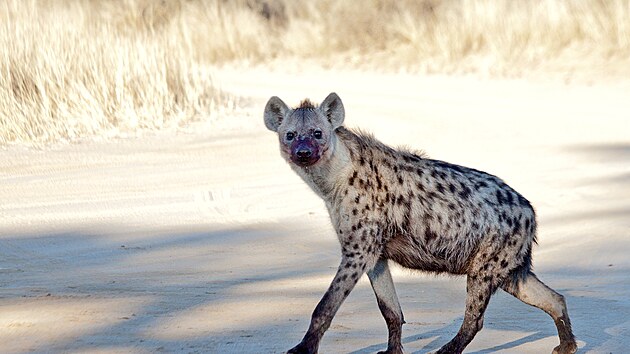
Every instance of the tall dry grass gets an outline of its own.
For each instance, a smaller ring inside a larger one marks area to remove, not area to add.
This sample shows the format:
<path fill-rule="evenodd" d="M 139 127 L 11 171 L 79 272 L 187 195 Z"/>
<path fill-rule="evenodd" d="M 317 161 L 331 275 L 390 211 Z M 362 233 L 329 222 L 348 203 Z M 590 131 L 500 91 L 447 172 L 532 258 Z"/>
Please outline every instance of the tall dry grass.
<path fill-rule="evenodd" d="M 216 112 L 216 108 L 228 102 L 214 87 L 209 69 L 194 59 L 195 44 L 186 37 L 194 30 L 186 21 L 186 16 L 177 2 L 167 3 L 132 1 L 80 1 L 11 0 L 0 2 L 0 143 L 17 142 L 41 143 L 101 134 L 110 134 L 175 125 Z"/>
<path fill-rule="evenodd" d="M 602 58 L 630 58 L 630 0 L 349 0 L 345 1 L 329 0 L 300 1 L 292 0 L 240 0 L 204 6 L 199 13 L 201 17 L 212 19 L 208 31 L 194 33 L 213 39 L 199 53 L 214 61 L 245 59 L 252 61 L 266 61 L 272 58 L 292 56 L 300 58 L 335 59 L 344 54 L 349 58 L 355 53 L 360 61 L 372 62 L 376 65 L 389 64 L 412 68 L 434 63 L 446 66 L 458 66 L 465 60 L 483 57 L 500 65 L 521 65 L 548 60 L 563 54 L 596 56 Z"/>
<path fill-rule="evenodd" d="M 260 64 L 290 58 L 318 63 L 370 68 L 448 73 L 486 71 L 500 75 L 526 70 L 552 62 L 566 72 L 594 65 L 618 65 L 630 67 L 630 0 L 312 0 L 173 0 L 167 1 L 133 0 L 90 1 L 86 0 L 7 0 L 0 4 L 0 142 L 27 141 L 45 141 L 96 134 L 106 131 L 130 130 L 176 124 L 210 113 L 225 104 L 212 84 L 209 65 L 234 61 Z"/>

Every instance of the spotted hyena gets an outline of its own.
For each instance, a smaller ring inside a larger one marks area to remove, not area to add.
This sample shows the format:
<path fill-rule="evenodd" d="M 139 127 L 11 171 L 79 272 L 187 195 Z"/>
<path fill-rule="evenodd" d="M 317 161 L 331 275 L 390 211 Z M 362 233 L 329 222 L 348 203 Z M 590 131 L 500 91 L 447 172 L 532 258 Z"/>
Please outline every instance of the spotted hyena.
<path fill-rule="evenodd" d="M 401 332 L 404 321 L 388 266 L 389 259 L 407 268 L 439 273 L 467 275 L 467 295 L 464 319 L 458 334 L 437 353 L 461 353 L 482 327 L 484 312 L 493 293 L 500 288 L 528 304 L 542 309 L 554 319 L 561 344 L 554 349 L 554 353 L 573 353 L 577 349 L 564 298 L 541 282 L 531 270 L 531 252 L 536 233 L 536 219 L 531 203 L 497 177 L 481 171 L 428 158 L 417 152 L 389 147 L 368 134 L 348 129 L 342 126 L 345 114 L 342 100 L 332 92 L 318 107 L 306 99 L 296 108 L 289 108 L 279 97 L 272 97 L 265 106 L 264 119 L 267 128 L 278 133 L 281 154 L 295 171 L 325 202 L 342 248 L 341 263 L 331 284 L 312 314 L 310 325 L 303 340 L 288 353 L 316 353 L 321 339 L 336 312 L 363 273 L 367 273 L 389 332 L 387 353 L 402 353 Z"/>

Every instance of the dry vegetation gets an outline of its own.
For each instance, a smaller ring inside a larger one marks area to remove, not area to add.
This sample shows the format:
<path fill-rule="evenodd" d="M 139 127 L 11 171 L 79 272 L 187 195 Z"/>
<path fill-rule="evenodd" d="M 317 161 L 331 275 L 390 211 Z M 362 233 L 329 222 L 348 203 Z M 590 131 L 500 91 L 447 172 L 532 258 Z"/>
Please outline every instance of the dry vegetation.
<path fill-rule="evenodd" d="M 229 62 L 268 63 L 271 59 L 305 58 L 322 64 L 339 63 L 356 67 L 448 73 L 482 71 L 503 75 L 530 69 L 554 61 L 566 72 L 590 65 L 630 65 L 630 0 L 399 0 L 313 1 L 277 0 L 152 1 L 148 0 L 93 1 L 65 0 L 6 0 L 0 5 L 0 143 L 53 141 L 103 133 L 180 124 L 197 117 L 210 115 L 227 102 L 212 85 L 209 65 Z"/>

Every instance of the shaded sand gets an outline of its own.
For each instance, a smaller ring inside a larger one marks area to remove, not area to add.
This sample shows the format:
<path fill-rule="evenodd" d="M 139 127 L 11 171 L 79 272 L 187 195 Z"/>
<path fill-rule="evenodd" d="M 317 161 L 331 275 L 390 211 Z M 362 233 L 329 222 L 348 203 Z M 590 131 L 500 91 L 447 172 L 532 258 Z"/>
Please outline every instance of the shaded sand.
<path fill-rule="evenodd" d="M 334 89 L 346 103 L 348 126 L 362 127 L 388 143 L 423 149 L 432 157 L 485 170 L 501 177 L 533 202 L 539 214 L 539 245 L 534 252 L 534 266 L 541 279 L 566 296 L 582 353 L 626 353 L 630 345 L 630 92 L 627 86 L 566 86 L 562 84 L 341 72 L 311 71 L 307 74 L 223 69 L 216 77 L 226 91 L 252 98 L 244 109 L 209 123 L 199 123 L 177 132 L 162 132 L 138 138 L 60 146 L 41 151 L 12 147 L 0 151 L 0 353 L 49 352 L 111 353 L 196 352 L 281 353 L 298 342 L 308 325 L 310 313 L 326 289 L 338 263 L 339 249 L 322 202 L 296 177 L 278 155 L 276 138 L 264 128 L 261 115 L 265 101 L 274 94 L 293 104 L 307 96 L 318 101 Z M 441 347 L 456 333 L 463 315 L 465 290 L 464 278 L 427 276 L 397 269 L 394 275 L 407 323 L 403 329 L 405 351 L 424 353 Z M 552 320 L 546 315 L 499 291 L 491 301 L 483 329 L 466 350 L 470 353 L 548 353 L 558 342 Z M 386 348 L 386 329 L 365 276 L 343 305 L 321 345 L 320 353 L 370 353 Z"/>

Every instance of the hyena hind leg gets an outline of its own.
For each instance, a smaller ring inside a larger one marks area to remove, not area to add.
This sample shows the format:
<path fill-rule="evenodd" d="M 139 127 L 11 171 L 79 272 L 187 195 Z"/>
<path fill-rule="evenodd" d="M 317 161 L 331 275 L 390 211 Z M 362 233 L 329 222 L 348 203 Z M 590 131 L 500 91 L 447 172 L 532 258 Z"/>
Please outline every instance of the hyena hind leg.
<path fill-rule="evenodd" d="M 463 322 L 458 332 L 454 338 L 438 350 L 435 354 L 461 354 L 464 349 L 473 339 L 478 332 L 482 329 L 483 325 L 484 314 L 490 299 L 496 289 L 496 286 L 493 281 L 492 277 L 488 276 L 483 277 L 479 274 L 467 276 L 467 289 L 466 308 Z"/>
<path fill-rule="evenodd" d="M 547 286 L 541 281 L 530 271 L 525 277 L 517 280 L 511 280 L 507 281 L 502 285 L 502 289 L 514 296 L 526 304 L 536 307 L 544 311 L 552 317 L 556 325 L 561 344 L 552 350 L 554 354 L 571 354 L 577 352 L 577 345 L 573 334 L 565 300 L 563 296 Z"/>

